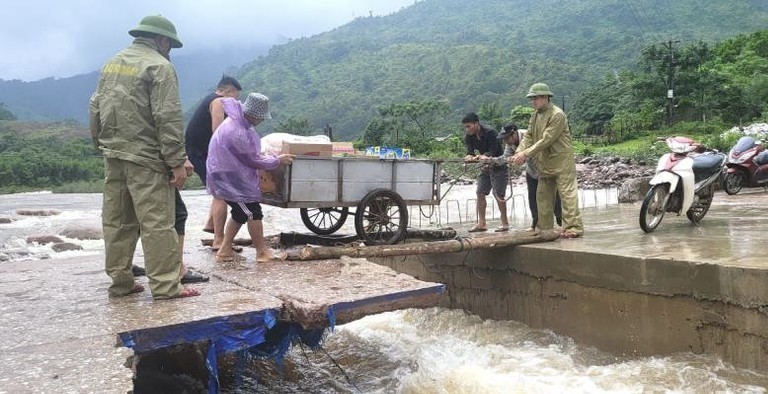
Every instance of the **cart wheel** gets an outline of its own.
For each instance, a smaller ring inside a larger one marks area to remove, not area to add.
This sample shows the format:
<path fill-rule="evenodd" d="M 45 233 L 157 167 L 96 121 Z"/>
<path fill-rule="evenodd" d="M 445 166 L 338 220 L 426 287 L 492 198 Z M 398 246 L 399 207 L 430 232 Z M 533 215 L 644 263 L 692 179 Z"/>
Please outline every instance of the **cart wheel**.
<path fill-rule="evenodd" d="M 300 213 L 302 221 L 309 230 L 318 235 L 329 235 L 340 229 L 346 221 L 348 214 L 348 207 L 331 207 L 329 208 L 301 208 Z"/>
<path fill-rule="evenodd" d="M 355 227 L 357 235 L 368 245 L 395 244 L 402 240 L 406 233 L 408 221 L 408 212 L 404 201 L 400 195 L 389 189 L 375 189 L 364 196 L 357 207 L 355 215 Z"/>

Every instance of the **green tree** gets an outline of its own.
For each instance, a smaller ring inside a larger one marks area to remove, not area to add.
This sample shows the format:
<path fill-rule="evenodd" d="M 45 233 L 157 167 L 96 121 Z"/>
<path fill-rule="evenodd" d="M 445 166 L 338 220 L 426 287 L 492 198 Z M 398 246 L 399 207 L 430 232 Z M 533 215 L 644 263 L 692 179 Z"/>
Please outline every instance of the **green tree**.
<path fill-rule="evenodd" d="M 10 121 L 16 120 L 16 116 L 7 109 L 4 103 L 0 102 L 0 120 L 12 120 Z"/>
<path fill-rule="evenodd" d="M 434 139 L 445 126 L 445 115 L 450 113 L 450 108 L 447 100 L 433 99 L 425 99 L 423 100 L 415 100 L 390 104 L 379 109 L 379 114 L 370 121 L 366 127 L 363 137 L 363 142 L 368 145 L 390 145 L 410 148 L 414 154 L 423 154 L 429 151 L 434 143 Z"/>
<path fill-rule="evenodd" d="M 310 128 L 309 121 L 306 119 L 301 119 L 289 117 L 284 120 L 279 122 L 274 128 L 274 132 L 279 132 L 292 134 L 299 135 L 311 135 L 312 131 Z"/>

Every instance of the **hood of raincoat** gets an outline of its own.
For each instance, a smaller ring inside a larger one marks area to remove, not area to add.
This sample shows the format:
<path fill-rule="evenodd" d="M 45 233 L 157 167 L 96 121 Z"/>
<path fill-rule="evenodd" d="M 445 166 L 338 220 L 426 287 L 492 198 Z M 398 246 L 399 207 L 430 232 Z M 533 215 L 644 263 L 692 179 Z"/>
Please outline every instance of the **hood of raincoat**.
<path fill-rule="evenodd" d="M 209 146 L 208 157 L 206 164 L 207 176 L 206 189 L 213 196 L 231 202 L 261 202 L 261 197 L 259 171 L 276 169 L 279 165 L 279 159 L 275 156 L 261 154 L 261 137 L 245 118 L 240 102 L 233 98 L 223 98 L 222 104 L 227 117 L 214 133 Z"/>

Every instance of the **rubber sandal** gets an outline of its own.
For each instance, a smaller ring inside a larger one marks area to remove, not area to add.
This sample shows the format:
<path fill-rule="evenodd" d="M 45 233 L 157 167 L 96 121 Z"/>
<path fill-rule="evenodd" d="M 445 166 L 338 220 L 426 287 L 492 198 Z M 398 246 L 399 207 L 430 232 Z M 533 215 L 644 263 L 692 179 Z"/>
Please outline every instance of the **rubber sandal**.
<path fill-rule="evenodd" d="M 274 253 L 273 257 L 269 259 L 259 259 L 257 258 L 256 262 L 259 263 L 263 263 L 276 262 L 283 261 L 287 259 L 287 253 L 285 252 L 276 252 L 278 253 Z"/>
<path fill-rule="evenodd" d="M 483 232 L 487 231 L 487 228 L 474 227 L 468 230 L 469 233 L 479 232 Z"/>
<path fill-rule="evenodd" d="M 213 234 L 214 232 L 214 230 L 213 229 L 203 228 L 202 231 L 204 232 Z"/>
<path fill-rule="evenodd" d="M 199 283 L 208 282 L 210 278 L 207 276 L 193 271 L 188 269 L 185 275 L 181 277 L 180 282 L 182 284 Z"/>
<path fill-rule="evenodd" d="M 134 277 L 145 276 L 146 276 L 146 272 L 145 268 L 136 265 L 132 265 L 132 272 Z"/>
<path fill-rule="evenodd" d="M 507 226 L 499 226 L 498 228 L 494 229 L 494 232 L 505 232 L 509 231 L 509 227 Z"/>
<path fill-rule="evenodd" d="M 189 287 L 183 287 L 181 291 L 178 296 L 172 298 L 185 298 L 197 296 L 201 295 L 201 292 L 196 289 Z"/>

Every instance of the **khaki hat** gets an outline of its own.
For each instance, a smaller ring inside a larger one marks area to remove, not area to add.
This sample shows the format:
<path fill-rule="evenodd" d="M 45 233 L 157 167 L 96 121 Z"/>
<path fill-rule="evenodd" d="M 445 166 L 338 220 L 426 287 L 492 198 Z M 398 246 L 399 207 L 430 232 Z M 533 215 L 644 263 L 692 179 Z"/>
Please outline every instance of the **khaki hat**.
<path fill-rule="evenodd" d="M 551 97 L 554 96 L 547 84 L 543 83 L 534 83 L 530 88 L 528 93 L 525 97 L 529 98 L 537 96 L 547 96 Z"/>
<path fill-rule="evenodd" d="M 260 93 L 250 93 L 245 101 L 243 105 L 243 110 L 246 115 L 250 115 L 260 119 L 271 119 L 271 115 L 269 109 L 269 101 L 268 97 Z"/>
<path fill-rule="evenodd" d="M 134 37 L 138 37 L 141 32 L 151 33 L 166 37 L 172 41 L 171 48 L 181 48 L 183 45 L 179 38 L 178 38 L 176 29 L 172 22 L 160 15 L 152 15 L 143 18 L 137 27 L 129 31 L 129 34 Z"/>

